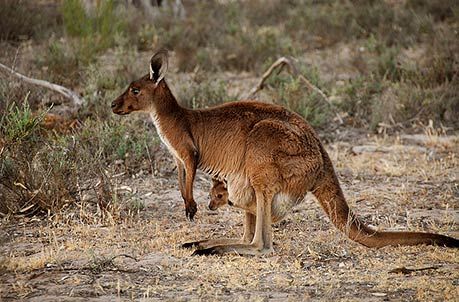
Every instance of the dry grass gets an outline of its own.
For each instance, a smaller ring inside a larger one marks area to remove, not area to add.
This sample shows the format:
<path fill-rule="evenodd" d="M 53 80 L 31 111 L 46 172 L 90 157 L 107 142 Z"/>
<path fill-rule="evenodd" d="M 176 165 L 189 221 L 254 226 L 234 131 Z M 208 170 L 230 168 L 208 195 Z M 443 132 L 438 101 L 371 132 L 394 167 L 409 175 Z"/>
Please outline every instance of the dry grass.
<path fill-rule="evenodd" d="M 237 255 L 201 257 L 190 257 L 190 251 L 178 247 L 184 242 L 207 237 L 225 237 L 240 236 L 242 229 L 242 213 L 227 206 L 214 213 L 206 209 L 207 191 L 210 185 L 202 175 L 197 177 L 196 198 L 199 204 L 199 212 L 195 222 L 186 221 L 175 177 L 168 165 L 156 177 L 122 178 L 117 180 L 117 187 L 124 186 L 124 194 L 135 187 L 132 196 L 145 204 L 144 210 L 131 215 L 114 217 L 110 222 L 82 207 L 79 211 L 69 210 L 45 219 L 24 219 L 19 224 L 2 226 L 2 258 L 1 297 L 7 301 L 21 298 L 33 301 L 43 299 L 64 301 L 83 296 L 94 301 L 144 299 L 174 301 L 205 300 L 300 301 L 306 299 L 318 300 L 381 301 L 385 300 L 416 301 L 438 300 L 456 301 L 459 273 L 459 250 L 425 246 L 396 248 L 368 249 L 349 241 L 329 223 L 324 213 L 313 199 L 309 198 L 284 221 L 275 226 L 275 251 L 273 255 L 262 257 L 241 257 Z M 360 137 L 356 146 L 343 142 L 329 146 L 350 204 L 367 223 L 383 228 L 433 231 L 459 237 L 459 218 L 457 181 L 459 162 L 457 137 L 450 138 L 448 145 L 431 145 L 428 136 L 421 145 L 394 137 L 378 139 Z M 389 272 L 402 267 L 414 269 L 429 268 L 407 274 Z M 435 151 L 436 158 L 429 158 L 430 151 Z"/>

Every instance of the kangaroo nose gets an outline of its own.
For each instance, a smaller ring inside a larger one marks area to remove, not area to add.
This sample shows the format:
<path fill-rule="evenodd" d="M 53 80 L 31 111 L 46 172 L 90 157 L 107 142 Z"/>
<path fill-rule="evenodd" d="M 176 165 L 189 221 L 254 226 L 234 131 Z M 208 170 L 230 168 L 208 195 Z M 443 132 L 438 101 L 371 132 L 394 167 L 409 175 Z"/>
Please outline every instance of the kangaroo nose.
<path fill-rule="evenodd" d="M 112 109 L 116 107 L 116 103 L 114 100 L 111 105 L 111 107 Z"/>

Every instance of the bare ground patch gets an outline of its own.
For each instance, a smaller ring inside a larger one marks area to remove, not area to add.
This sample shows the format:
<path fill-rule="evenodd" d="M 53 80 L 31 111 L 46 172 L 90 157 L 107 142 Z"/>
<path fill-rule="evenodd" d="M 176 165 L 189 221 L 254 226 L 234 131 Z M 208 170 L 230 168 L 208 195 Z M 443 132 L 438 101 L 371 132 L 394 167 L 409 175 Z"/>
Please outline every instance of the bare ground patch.
<path fill-rule="evenodd" d="M 205 176 L 199 175 L 194 189 L 199 209 L 194 222 L 185 220 L 183 204 L 179 194 L 175 172 L 167 159 L 164 171 L 155 175 L 139 174 L 136 178 L 118 178 L 118 186 L 145 208 L 128 219 L 84 220 L 87 209 L 84 205 L 49 218 L 23 219 L 14 223 L 2 222 L 0 236 L 1 252 L 0 296 L 3 301 L 207 301 L 295 301 L 314 300 L 377 301 L 459 301 L 459 251 L 440 247 L 411 247 L 368 249 L 348 240 L 331 225 L 319 205 L 310 197 L 282 222 L 274 226 L 275 253 L 265 257 L 241 257 L 236 255 L 201 257 L 190 257 L 191 251 L 179 247 L 182 243 L 202 238 L 240 236 L 242 231 L 242 211 L 228 207 L 213 212 L 207 209 L 207 196 L 210 185 Z M 383 138 L 359 136 L 355 139 L 327 145 L 350 206 L 368 223 L 382 229 L 430 231 L 459 237 L 459 140 L 457 136 L 442 138 L 402 136 Z"/>

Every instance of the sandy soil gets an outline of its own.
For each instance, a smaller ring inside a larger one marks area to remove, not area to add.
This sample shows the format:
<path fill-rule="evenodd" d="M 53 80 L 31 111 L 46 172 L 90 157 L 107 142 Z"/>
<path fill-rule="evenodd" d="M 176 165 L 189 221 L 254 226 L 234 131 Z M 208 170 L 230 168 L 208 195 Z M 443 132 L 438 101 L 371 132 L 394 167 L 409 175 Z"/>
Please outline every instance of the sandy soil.
<path fill-rule="evenodd" d="M 199 257 L 190 257 L 192 251 L 180 248 L 181 243 L 209 237 L 230 237 L 242 235 L 243 212 L 228 206 L 213 212 L 206 208 L 210 183 L 203 174 L 197 176 L 195 196 L 200 209 L 194 222 L 186 220 L 174 169 L 167 155 L 160 172 L 154 176 L 144 171 L 133 177 L 118 176 L 115 180 L 122 201 L 137 205 L 129 215 L 116 216 L 116 212 L 94 212 L 94 205 L 82 203 L 76 208 L 71 207 L 50 218 L 25 218 L 2 224 L 0 232 L 0 297 L 2 301 L 271 301 L 326 301 L 333 300 L 356 301 L 459 301 L 459 250 L 428 246 L 369 249 L 350 241 L 332 226 L 312 195 L 282 222 L 274 226 L 275 253 L 262 257 L 243 257 L 236 255 Z M 366 223 L 381 229 L 410 230 L 438 232 L 459 238 L 459 137 L 417 136 L 409 135 L 381 138 L 342 132 L 340 141 L 327 146 L 350 205 Z"/>

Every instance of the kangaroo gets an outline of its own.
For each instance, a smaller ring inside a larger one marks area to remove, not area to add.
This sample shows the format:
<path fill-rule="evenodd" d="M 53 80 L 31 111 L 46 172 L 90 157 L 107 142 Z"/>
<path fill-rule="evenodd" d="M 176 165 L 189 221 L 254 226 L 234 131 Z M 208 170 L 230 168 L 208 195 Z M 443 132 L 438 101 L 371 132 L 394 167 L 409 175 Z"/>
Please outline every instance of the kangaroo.
<path fill-rule="evenodd" d="M 209 209 L 213 211 L 227 204 L 231 205 L 232 207 L 233 203 L 229 200 L 229 196 L 227 188 L 227 184 L 223 181 L 213 178 L 215 179 L 212 179 L 213 186 L 212 187 L 209 195 L 210 199 L 208 206 Z"/>
<path fill-rule="evenodd" d="M 158 134 L 173 156 L 177 166 L 180 191 L 184 201 L 186 216 L 192 220 L 197 210 L 193 195 L 193 184 L 197 168 L 215 178 L 227 180 L 227 189 L 232 201 L 245 210 L 244 235 L 239 239 L 209 239 L 186 243 L 182 247 L 197 247 L 193 255 L 236 253 L 243 255 L 259 255 L 273 252 L 272 223 L 281 219 L 310 192 L 314 194 L 332 223 L 352 240 L 369 247 L 428 244 L 459 248 L 459 240 L 443 235 L 418 232 L 390 232 L 376 231 L 365 225 L 350 209 L 345 199 L 330 158 L 312 127 L 299 115 L 281 106 L 253 101 L 237 101 L 210 108 L 192 110 L 179 105 L 164 79 L 168 65 L 167 50 L 160 50 L 151 57 L 149 73 L 130 84 L 126 91 L 112 102 L 112 110 L 115 114 L 124 115 L 137 111 L 149 112 Z"/>

